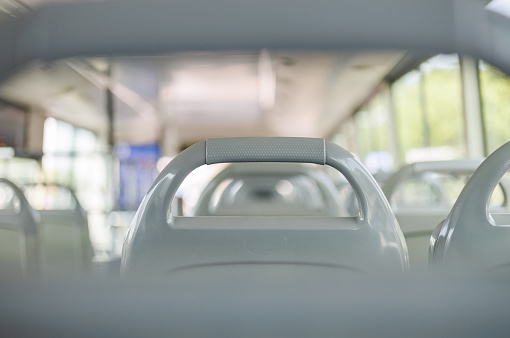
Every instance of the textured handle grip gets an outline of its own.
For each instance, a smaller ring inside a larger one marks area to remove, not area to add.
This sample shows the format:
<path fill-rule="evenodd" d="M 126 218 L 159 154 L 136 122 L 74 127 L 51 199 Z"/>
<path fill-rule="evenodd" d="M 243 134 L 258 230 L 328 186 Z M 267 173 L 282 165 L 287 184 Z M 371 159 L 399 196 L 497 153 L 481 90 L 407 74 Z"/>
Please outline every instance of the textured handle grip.
<path fill-rule="evenodd" d="M 244 162 L 289 162 L 312 163 L 324 165 L 326 161 L 325 140 L 318 138 L 287 138 L 271 137 L 267 138 L 247 137 L 239 137 L 237 138 L 212 138 L 206 140 L 206 164 Z"/>

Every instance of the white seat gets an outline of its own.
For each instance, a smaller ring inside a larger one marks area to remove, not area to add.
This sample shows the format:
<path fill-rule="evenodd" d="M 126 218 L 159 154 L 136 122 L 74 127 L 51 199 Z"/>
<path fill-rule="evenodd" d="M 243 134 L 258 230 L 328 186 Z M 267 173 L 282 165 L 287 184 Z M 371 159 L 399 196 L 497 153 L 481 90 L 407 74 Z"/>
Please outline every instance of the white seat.
<path fill-rule="evenodd" d="M 0 178 L 0 278 L 4 279 L 30 277 L 37 276 L 39 272 L 37 239 L 38 231 L 38 223 L 40 216 L 37 211 L 33 210 L 28 203 L 20 189 L 10 181 Z"/>
<path fill-rule="evenodd" d="M 326 269 L 348 275 L 354 272 L 366 271 L 390 273 L 408 271 L 408 256 L 403 236 L 383 194 L 373 178 L 357 159 L 339 146 L 320 139 L 286 138 L 231 138 L 227 139 L 210 139 L 198 143 L 179 154 L 161 173 L 145 197 L 130 228 L 124 244 L 122 259 L 122 276 L 162 276 L 168 274 L 197 274 L 216 271 L 218 278 L 224 278 L 222 272 L 228 268 L 229 276 L 233 273 L 245 278 L 262 269 L 280 266 L 280 270 L 286 277 L 299 275 L 306 271 Z M 204 164 L 239 162 L 303 162 L 329 165 L 340 171 L 352 185 L 360 203 L 360 215 L 356 217 L 245 217 L 237 216 L 215 217 L 177 217 L 172 215 L 170 206 L 177 190 L 184 179 L 192 170 Z"/>
<path fill-rule="evenodd" d="M 89 236 L 87 215 L 74 194 L 69 188 L 52 184 L 31 184 L 22 187 L 27 199 L 32 206 L 39 211 L 41 218 L 39 236 L 40 246 L 41 272 L 44 277 L 59 277 L 82 276 L 90 273 L 92 264 L 93 251 Z"/>
<path fill-rule="evenodd" d="M 325 172 L 296 163 L 237 163 L 229 166 L 214 177 L 204 190 L 197 203 L 193 215 L 197 216 L 225 216 L 229 215 L 262 216 L 341 216 L 340 203 L 335 185 Z"/>
<path fill-rule="evenodd" d="M 383 191 L 388 199 L 406 239 L 410 257 L 411 270 L 422 270 L 428 268 L 428 249 L 432 232 L 438 223 L 448 215 L 458 194 L 463 187 L 465 183 L 482 162 L 482 159 L 472 159 L 470 160 L 436 161 L 428 162 L 418 162 L 403 167 L 390 178 L 383 187 Z M 501 185 L 505 193 L 510 193 L 510 180 L 504 180 Z M 501 210 L 508 209 L 507 205 L 493 208 Z"/>
<path fill-rule="evenodd" d="M 430 254 L 429 258 L 431 265 L 445 267 L 450 270 L 461 269 L 496 269 L 500 268 L 507 269 L 510 265 L 510 213 L 497 213 L 489 209 L 490 199 L 495 189 L 510 168 L 510 143 L 506 143 L 490 155 L 479 167 L 471 177 L 459 196 L 451 211 L 443 222 L 436 227 L 431 238 Z"/>

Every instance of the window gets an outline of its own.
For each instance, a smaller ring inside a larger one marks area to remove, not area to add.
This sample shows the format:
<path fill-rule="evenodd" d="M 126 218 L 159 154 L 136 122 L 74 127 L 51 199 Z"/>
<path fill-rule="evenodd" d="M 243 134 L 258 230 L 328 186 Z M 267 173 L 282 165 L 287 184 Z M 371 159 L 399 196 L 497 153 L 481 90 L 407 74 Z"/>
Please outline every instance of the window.
<path fill-rule="evenodd" d="M 32 185 L 24 187 L 24 193 L 29 203 L 34 209 L 41 210 L 73 210 L 76 206 L 76 202 L 69 189 L 53 185 Z"/>
<path fill-rule="evenodd" d="M 103 250 L 108 250 L 110 246 L 108 230 L 103 226 L 106 222 L 105 213 L 112 209 L 114 192 L 112 186 L 113 181 L 112 174 L 108 174 L 109 162 L 113 159 L 100 152 L 100 141 L 94 132 L 74 126 L 69 123 L 52 118 L 47 118 L 44 124 L 43 152 L 42 165 L 45 182 L 71 187 L 75 192 L 80 203 L 87 212 L 91 239 L 96 249 Z M 48 206 L 35 204 L 41 208 L 69 208 L 70 206 L 61 205 L 61 202 L 53 201 Z"/>
<path fill-rule="evenodd" d="M 484 126 L 486 138 L 486 149 L 487 153 L 491 153 L 499 147 L 510 140 L 510 77 L 505 74 L 496 68 L 484 62 L 480 62 L 479 66 L 480 86 L 482 105 Z"/>
<path fill-rule="evenodd" d="M 463 157 L 465 152 L 462 98 L 462 87 L 459 62 L 457 55 L 438 55 L 422 63 L 418 69 L 407 73 L 392 85 L 399 144 L 400 162 L 407 163 L 429 160 L 447 160 Z"/>
<path fill-rule="evenodd" d="M 355 114 L 354 118 L 357 135 L 358 153 L 361 159 L 370 171 L 374 173 L 380 171 L 391 171 L 394 166 L 394 155 L 391 150 L 390 102 L 389 95 L 389 90 L 381 90 L 377 95 L 376 95 Z"/>

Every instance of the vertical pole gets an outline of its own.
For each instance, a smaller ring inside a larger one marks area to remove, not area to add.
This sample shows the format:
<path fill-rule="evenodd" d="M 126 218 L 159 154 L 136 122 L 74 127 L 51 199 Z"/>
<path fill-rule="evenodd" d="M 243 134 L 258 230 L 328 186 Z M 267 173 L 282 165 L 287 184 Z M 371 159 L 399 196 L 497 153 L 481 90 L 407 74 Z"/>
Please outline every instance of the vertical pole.
<path fill-rule="evenodd" d="M 422 68 L 420 66 L 420 83 L 419 87 L 420 93 L 420 101 L 422 113 L 423 135 L 423 147 L 431 147 L 430 136 L 430 130 L 428 118 L 428 114 L 426 98 L 425 82 L 425 78 L 424 73 Z"/>
<path fill-rule="evenodd" d="M 106 108 L 108 124 L 108 142 L 109 150 L 112 154 L 113 151 L 114 143 L 114 101 L 113 94 L 111 90 L 110 85 L 108 85 L 106 91 Z M 107 75 L 111 83 L 112 67 L 110 63 L 107 70 Z"/>
<path fill-rule="evenodd" d="M 69 182 L 66 182 L 75 190 L 78 188 L 76 180 L 76 171 L 77 145 L 77 128 L 73 126 L 72 145 L 71 153 L 69 155 L 71 158 L 71 170 L 69 178 Z"/>
<path fill-rule="evenodd" d="M 354 119 L 353 115 L 351 115 L 344 120 L 343 120 L 334 136 L 332 137 L 332 141 L 339 145 L 347 150 L 352 153 L 357 153 L 356 144 L 355 134 Z"/>
<path fill-rule="evenodd" d="M 478 69 L 478 60 L 468 56 L 460 56 L 460 63 L 462 82 L 465 137 L 467 152 L 468 157 L 482 157 L 487 155 L 486 140 L 486 136 L 484 132 L 482 113 L 479 76 Z"/>
<path fill-rule="evenodd" d="M 365 126 L 365 121 L 366 119 L 363 113 L 363 111 L 357 111 L 354 116 L 355 134 L 355 135 L 357 154 L 359 156 L 359 160 L 364 163 L 365 147 L 365 143 L 366 139 L 364 139 L 364 135 L 361 131 Z"/>
<path fill-rule="evenodd" d="M 352 153 L 357 153 L 358 151 L 356 142 L 355 131 L 354 118 L 352 115 L 344 122 L 345 126 L 343 129 L 344 129 L 346 136 L 346 146 L 348 150 Z"/>
<path fill-rule="evenodd" d="M 108 79 L 109 83 L 106 89 L 106 108 L 108 128 L 107 133 L 107 139 L 108 145 L 106 165 L 107 177 L 106 181 L 107 189 L 107 194 L 109 197 L 109 205 L 107 208 L 107 212 L 113 210 L 115 203 L 114 180 L 114 107 L 114 97 L 113 93 L 111 89 L 112 75 L 112 64 L 110 63 L 106 72 Z"/>
<path fill-rule="evenodd" d="M 393 95 L 390 84 L 386 83 L 384 85 L 384 90 L 386 98 L 386 104 L 388 111 L 388 124 L 389 150 L 393 157 L 393 169 L 397 169 L 395 168 L 398 167 L 400 160 L 400 151 L 398 141 L 398 130 L 397 126 Z"/>
<path fill-rule="evenodd" d="M 115 248 L 115 236 L 112 229 L 116 229 L 110 223 L 111 212 L 115 209 L 117 203 L 116 202 L 117 191 L 114 190 L 114 174 L 115 168 L 114 145 L 115 145 L 114 138 L 114 97 L 111 86 L 113 81 L 112 76 L 112 63 L 110 62 L 106 71 L 108 82 L 105 93 L 106 97 L 107 130 L 107 151 L 105 155 L 106 183 L 106 196 L 105 201 L 107 202 L 104 211 L 104 227 L 101 231 L 107 239 L 105 239 L 105 243 L 110 242 L 111 246 L 104 247 L 113 252 Z"/>
<path fill-rule="evenodd" d="M 360 117 L 358 116 L 359 112 L 360 111 L 356 111 L 353 115 L 352 117 L 354 129 L 353 137 L 354 135 L 354 142 L 357 156 L 359 157 L 360 161 L 362 161 L 362 153 L 361 155 L 362 149 L 362 143 L 360 134 L 360 130 L 359 121 Z"/>
<path fill-rule="evenodd" d="M 179 130 L 176 123 L 172 123 L 170 122 L 165 125 L 163 129 L 162 136 L 162 142 L 161 140 L 162 148 L 162 156 L 173 157 L 179 153 Z"/>

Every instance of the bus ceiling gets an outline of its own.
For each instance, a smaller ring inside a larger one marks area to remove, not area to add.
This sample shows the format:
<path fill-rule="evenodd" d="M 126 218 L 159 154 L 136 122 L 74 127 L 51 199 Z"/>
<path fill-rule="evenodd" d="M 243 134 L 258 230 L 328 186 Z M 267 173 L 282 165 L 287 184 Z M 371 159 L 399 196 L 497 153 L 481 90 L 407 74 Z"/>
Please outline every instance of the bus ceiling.
<path fill-rule="evenodd" d="M 0 52 L 0 74 L 5 77 L 8 72 L 27 62 L 37 59 L 49 60 L 77 56 L 111 56 L 154 55 L 172 52 L 207 50 L 313 49 L 362 49 L 433 50 L 438 52 L 468 54 L 485 60 L 508 72 L 510 64 L 504 53 L 510 45 L 510 37 L 497 27 L 510 25 L 509 20 L 501 20 L 501 15 L 484 9 L 480 1 L 452 0 L 411 1 L 391 0 L 330 1 L 322 0 L 311 3 L 307 1 L 266 1 L 235 3 L 223 0 L 177 1 L 128 1 L 118 2 L 49 3 L 17 19 L 7 19 L 0 22 L 0 42 L 4 47 Z M 434 22 L 429 21 L 430 16 L 423 13 L 434 13 Z M 227 7 L 229 11 L 228 17 L 224 12 Z M 262 19 L 266 25 L 259 25 Z"/>
<path fill-rule="evenodd" d="M 166 126 L 178 125 L 181 130 L 179 143 L 191 143 L 203 138 L 241 133 L 271 136 L 327 136 L 344 119 L 364 103 L 384 80 L 390 83 L 437 52 L 468 54 L 492 63 L 504 71 L 510 71 L 510 61 L 504 57 L 510 47 L 510 37 L 498 28 L 510 25 L 497 13 L 483 9 L 484 2 L 460 0 L 406 1 L 397 0 L 323 1 L 263 1 L 233 4 L 222 0 L 201 0 L 197 2 L 130 1 L 96 2 L 32 3 L 34 11 L 10 9 L 11 15 L 0 21 L 0 81 L 9 78 L 9 87 L 0 87 L 0 96 L 12 102 L 40 107 L 42 101 L 57 97 L 64 110 L 74 112 L 64 118 L 73 124 L 105 134 L 109 130 L 94 130 L 108 125 L 107 90 L 116 97 L 114 123 L 117 140 L 138 143 L 157 141 L 162 120 Z M 288 116 L 268 114 L 276 93 L 258 89 L 257 82 L 264 82 L 266 89 L 276 88 L 273 65 L 279 62 L 281 68 L 293 67 L 294 77 L 298 79 L 312 67 L 322 78 L 300 83 L 290 90 L 287 79 L 277 83 L 279 91 L 292 94 L 287 103 L 279 96 Z M 320 115 L 315 112 L 318 108 L 299 100 L 299 94 L 305 92 L 313 97 L 313 87 L 329 88 L 332 93 L 342 92 L 342 100 L 321 97 L 326 107 Z M 213 87 L 219 97 L 206 101 L 207 93 L 186 91 L 188 81 L 212 82 L 219 76 L 229 80 Z M 240 105 L 222 105 L 221 94 L 235 93 Z M 206 68 L 210 77 L 192 73 L 195 67 Z M 424 13 L 434 13 L 435 21 L 431 23 Z M 220 67 L 226 56 L 231 67 Z M 201 102 L 193 97 L 200 94 Z"/>

